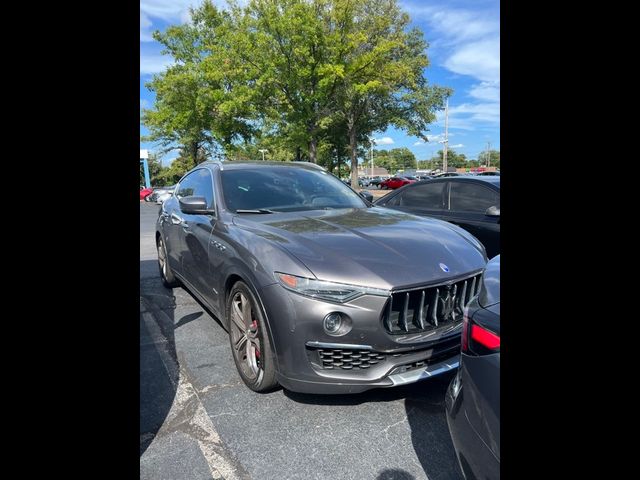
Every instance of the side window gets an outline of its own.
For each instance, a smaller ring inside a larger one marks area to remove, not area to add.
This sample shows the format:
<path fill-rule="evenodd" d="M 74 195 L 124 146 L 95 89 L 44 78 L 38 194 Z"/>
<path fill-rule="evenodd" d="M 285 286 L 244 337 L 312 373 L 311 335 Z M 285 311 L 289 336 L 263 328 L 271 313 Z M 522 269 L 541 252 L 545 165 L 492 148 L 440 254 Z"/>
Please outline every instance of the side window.
<path fill-rule="evenodd" d="M 395 195 L 395 196 L 384 203 L 384 206 L 393 206 L 400 205 L 400 201 L 402 196 L 402 194 L 398 194 L 400 195 Z"/>
<path fill-rule="evenodd" d="M 214 196 L 211 173 L 205 168 L 201 168 L 191 173 L 186 177 L 182 181 L 179 185 L 175 196 L 179 199 L 186 196 L 201 196 L 205 198 L 209 209 L 214 209 Z"/>
<path fill-rule="evenodd" d="M 463 182 L 451 182 L 450 195 L 450 211 L 457 211 L 479 213 L 483 213 L 490 207 L 494 205 L 499 206 L 500 202 L 499 195 L 489 188 L 475 184 Z"/>
<path fill-rule="evenodd" d="M 442 195 L 446 182 L 435 182 L 426 184 L 410 187 L 400 195 L 402 197 L 397 204 L 402 206 L 435 210 L 439 210 L 443 209 Z"/>

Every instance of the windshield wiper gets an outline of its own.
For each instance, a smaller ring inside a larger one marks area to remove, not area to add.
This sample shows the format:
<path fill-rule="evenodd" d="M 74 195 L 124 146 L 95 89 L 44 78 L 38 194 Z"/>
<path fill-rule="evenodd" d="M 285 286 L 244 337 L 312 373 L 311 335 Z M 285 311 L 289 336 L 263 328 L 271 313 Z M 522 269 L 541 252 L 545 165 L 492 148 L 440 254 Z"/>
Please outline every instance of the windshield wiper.
<path fill-rule="evenodd" d="M 240 214 L 241 213 L 264 214 L 270 214 L 275 213 L 277 212 L 267 209 L 238 209 L 237 208 L 236 213 Z"/>

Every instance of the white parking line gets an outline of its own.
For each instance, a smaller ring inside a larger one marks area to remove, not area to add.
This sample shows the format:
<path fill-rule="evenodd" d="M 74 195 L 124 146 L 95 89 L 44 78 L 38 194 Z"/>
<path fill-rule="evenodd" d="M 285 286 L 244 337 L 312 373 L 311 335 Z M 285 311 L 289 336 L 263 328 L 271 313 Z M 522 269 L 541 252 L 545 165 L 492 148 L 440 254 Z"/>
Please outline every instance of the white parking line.
<path fill-rule="evenodd" d="M 196 390 L 189 380 L 185 372 L 181 370 L 169 352 L 170 345 L 162 333 L 153 315 L 148 312 L 141 312 L 142 317 L 158 353 L 176 392 L 173 404 L 162 426 L 155 436 L 168 434 L 178 429 L 188 434 L 197 441 L 200 449 L 208 465 L 211 474 L 214 479 L 234 480 L 243 480 L 249 478 L 221 454 L 224 448 L 222 442 L 201 401 Z M 148 308 L 143 298 L 139 300 Z M 156 315 L 165 315 L 161 310 Z"/>

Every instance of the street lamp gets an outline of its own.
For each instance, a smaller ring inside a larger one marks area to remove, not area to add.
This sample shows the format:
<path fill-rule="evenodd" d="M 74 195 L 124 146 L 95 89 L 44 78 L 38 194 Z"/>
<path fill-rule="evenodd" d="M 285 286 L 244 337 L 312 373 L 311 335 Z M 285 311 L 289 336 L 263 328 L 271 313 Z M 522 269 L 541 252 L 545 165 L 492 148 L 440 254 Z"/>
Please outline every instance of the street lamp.
<path fill-rule="evenodd" d="M 265 152 L 268 152 L 268 150 L 264 149 L 259 149 L 259 152 L 263 153 L 262 154 L 262 160 L 265 161 Z"/>

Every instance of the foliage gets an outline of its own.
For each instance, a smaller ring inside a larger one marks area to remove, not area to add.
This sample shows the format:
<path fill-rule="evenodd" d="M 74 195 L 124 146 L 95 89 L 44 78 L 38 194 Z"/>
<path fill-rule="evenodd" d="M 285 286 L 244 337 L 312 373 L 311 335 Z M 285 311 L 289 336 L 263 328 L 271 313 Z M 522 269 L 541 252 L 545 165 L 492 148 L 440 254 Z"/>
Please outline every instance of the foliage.
<path fill-rule="evenodd" d="M 489 166 L 500 168 L 500 152 L 496 150 L 489 150 L 489 156 L 486 151 L 484 151 L 478 155 L 478 159 L 481 165 L 487 166 L 487 160 L 491 160 Z"/>
<path fill-rule="evenodd" d="M 267 150 L 265 158 L 271 160 L 306 160 L 324 165 L 333 172 L 339 164 L 342 174 L 348 161 L 352 177 L 356 178 L 358 157 L 366 158 L 370 135 L 392 125 L 424 140 L 429 126 L 451 90 L 428 84 L 423 72 L 430 63 L 425 52 L 428 45 L 419 29 L 410 29 L 410 17 L 400 9 L 397 0 L 250 0 L 242 5 L 231 0 L 227 10 L 218 9 L 211 0 L 207 0 L 198 8 L 192 9 L 190 22 L 154 34 L 174 63 L 146 85 L 156 94 L 154 108 L 142 111 L 142 120 L 151 133 L 145 139 L 157 142 L 162 152 L 181 147 L 180 161 L 161 174 L 174 177 L 181 165 L 196 164 L 201 153 L 223 155 L 227 160 L 262 159 L 261 149 Z M 382 160 L 390 171 L 417 166 L 415 158 L 408 149 L 393 149 L 394 154 Z"/>
<path fill-rule="evenodd" d="M 413 169 L 417 168 L 418 164 L 414 155 L 408 148 L 405 147 L 401 148 L 395 148 L 387 151 L 383 149 L 374 151 L 374 165 L 380 167 L 386 168 L 388 172 L 392 174 L 399 170 Z"/>

